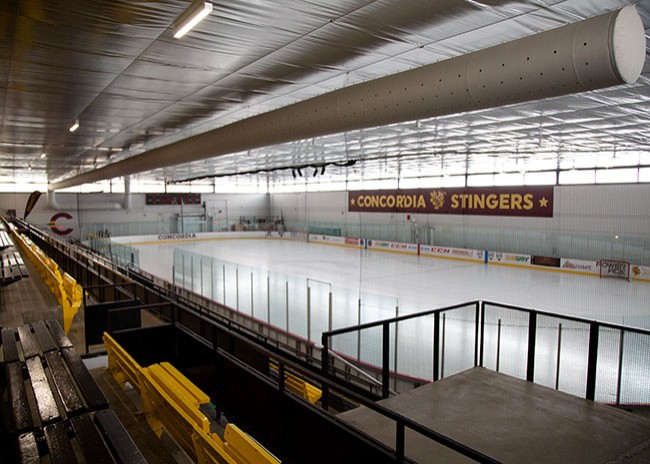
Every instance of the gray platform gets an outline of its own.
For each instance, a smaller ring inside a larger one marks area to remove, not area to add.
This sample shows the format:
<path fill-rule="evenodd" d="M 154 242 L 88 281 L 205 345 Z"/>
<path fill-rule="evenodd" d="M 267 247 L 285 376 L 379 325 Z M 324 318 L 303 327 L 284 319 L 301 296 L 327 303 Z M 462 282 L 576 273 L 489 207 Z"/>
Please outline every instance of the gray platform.
<path fill-rule="evenodd" d="M 474 368 L 464 372 L 380 402 L 384 406 L 505 463 L 533 463 L 650 464 L 650 420 L 615 408 L 599 404 L 482 368 Z M 463 463 L 472 461 L 431 442 L 418 434 L 407 431 L 405 451 L 407 456 L 420 463 Z M 390 446 L 394 446 L 395 424 L 365 407 L 342 413 L 339 417 Z"/>

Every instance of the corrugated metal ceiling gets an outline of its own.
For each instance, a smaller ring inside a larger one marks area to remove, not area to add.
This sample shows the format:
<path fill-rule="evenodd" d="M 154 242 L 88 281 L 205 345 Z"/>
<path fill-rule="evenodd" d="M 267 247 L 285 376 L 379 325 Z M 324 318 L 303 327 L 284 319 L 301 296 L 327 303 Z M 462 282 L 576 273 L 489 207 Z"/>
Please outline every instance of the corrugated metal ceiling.
<path fill-rule="evenodd" d="M 627 0 L 445 0 L 428 3 L 420 0 L 332 0 L 327 2 L 246 0 L 215 1 L 213 14 L 180 41 L 172 38 L 171 26 L 191 2 L 178 0 L 132 2 L 111 0 L 5 0 L 0 3 L 0 124 L 1 181 L 26 177 L 52 182 L 188 137 L 334 90 L 498 44 L 634 3 Z M 179 179 L 358 159 L 357 169 L 328 168 L 329 175 L 376 178 L 387 174 L 409 177 L 453 171 L 455 167 L 512 165 L 513 160 L 525 171 L 541 161 L 573 159 L 585 153 L 647 151 L 650 146 L 650 66 L 647 62 L 641 77 L 635 84 L 531 103 L 331 135 L 248 151 L 138 174 L 139 179 Z M 636 5 L 647 31 L 650 24 L 650 7 L 646 1 Z M 273 172 L 272 179 L 292 178 L 291 170 Z M 77 118 L 82 127 L 73 134 L 66 129 Z"/>

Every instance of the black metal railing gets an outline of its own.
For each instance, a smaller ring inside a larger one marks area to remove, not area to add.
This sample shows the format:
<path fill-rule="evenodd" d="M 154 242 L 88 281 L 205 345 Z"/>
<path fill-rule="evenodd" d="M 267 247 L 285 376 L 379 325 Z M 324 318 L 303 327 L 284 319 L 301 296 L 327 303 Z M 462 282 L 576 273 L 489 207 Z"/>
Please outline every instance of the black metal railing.
<path fill-rule="evenodd" d="M 382 382 L 382 397 L 388 397 L 391 389 L 400 392 L 427 381 L 436 381 L 451 374 L 476 366 L 484 367 L 595 401 L 631 408 L 650 405 L 650 330 L 626 326 L 487 301 L 473 301 L 456 305 L 331 331 L 323 333 L 322 371 L 330 375 L 337 375 L 331 367 L 331 350 L 364 370 Z M 413 381 L 398 383 L 396 378 L 407 372 Z M 406 358 L 411 362 L 398 367 L 397 360 Z M 398 337 L 403 328 L 409 333 L 409 337 Z"/>

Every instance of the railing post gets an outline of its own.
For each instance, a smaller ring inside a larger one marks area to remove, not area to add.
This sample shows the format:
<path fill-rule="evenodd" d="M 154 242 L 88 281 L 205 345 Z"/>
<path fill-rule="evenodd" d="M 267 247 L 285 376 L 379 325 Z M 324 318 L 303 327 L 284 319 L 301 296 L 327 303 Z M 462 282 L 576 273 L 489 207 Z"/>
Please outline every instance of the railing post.
<path fill-rule="evenodd" d="M 558 390 L 559 388 L 559 380 L 560 368 L 561 356 L 562 334 L 562 323 L 559 323 L 558 326 L 557 352 L 556 363 L 556 374 L 555 389 Z"/>
<path fill-rule="evenodd" d="M 476 301 L 475 306 L 475 328 L 474 351 L 474 367 L 478 366 L 478 351 L 479 331 L 479 320 L 480 314 L 479 305 L 480 307 L 479 301 Z"/>
<path fill-rule="evenodd" d="M 361 332 L 360 330 L 356 332 L 358 332 L 357 343 L 357 360 L 360 360 L 361 344 Z M 361 325 L 361 300 L 359 297 L 358 302 L 358 325 Z"/>
<path fill-rule="evenodd" d="M 445 349 L 445 342 L 446 320 L 446 314 L 442 313 L 442 327 L 441 344 L 440 353 L 441 351 L 440 362 L 440 379 L 444 378 L 444 371 Z"/>
<path fill-rule="evenodd" d="M 483 367 L 483 352 L 485 349 L 485 301 L 481 301 L 481 343 L 479 353 L 479 366 Z"/>
<path fill-rule="evenodd" d="M 536 343 L 537 312 L 529 312 L 528 342 L 527 365 L 527 371 L 526 380 L 530 382 L 534 382 L 535 361 Z"/>
<path fill-rule="evenodd" d="M 216 299 L 214 293 L 214 282 L 215 278 L 214 269 L 214 260 L 212 257 L 210 261 L 211 266 L 210 277 L 211 282 L 210 284 L 211 288 L 211 292 L 210 295 L 211 299 L 216 301 Z"/>
<path fill-rule="evenodd" d="M 186 288 L 186 284 L 185 265 L 185 254 L 183 254 L 181 255 L 182 259 L 182 288 Z"/>
<path fill-rule="evenodd" d="M 239 311 L 239 276 L 238 267 L 236 267 L 236 310 Z"/>
<path fill-rule="evenodd" d="M 321 373 L 323 377 L 329 377 L 329 337 L 325 332 L 322 336 Z M 326 411 L 328 410 L 328 406 L 329 392 L 328 384 L 323 383 L 321 387 L 322 391 L 321 402 L 322 407 Z"/>
<path fill-rule="evenodd" d="M 333 327 L 333 295 L 330 287 L 330 289 L 328 303 L 328 330 L 332 331 Z"/>
<path fill-rule="evenodd" d="M 286 318 L 286 330 L 289 331 L 289 283 L 287 279 L 285 282 L 285 306 L 286 312 L 285 310 Z"/>
<path fill-rule="evenodd" d="M 395 325 L 394 349 L 394 371 L 398 373 L 398 351 L 399 341 L 398 337 L 399 333 L 399 322 L 396 322 Z M 396 306 L 395 318 L 399 318 L 399 305 Z"/>
<path fill-rule="evenodd" d="M 497 330 L 497 342 L 496 363 L 496 372 L 499 372 L 500 366 L 500 361 L 501 339 L 501 324 L 502 322 L 500 318 L 498 319 Z"/>
<path fill-rule="evenodd" d="M 191 256 L 190 259 L 190 265 L 191 281 L 190 279 L 191 291 L 193 292 L 195 291 L 194 284 L 194 256 Z"/>
<path fill-rule="evenodd" d="M 395 445 L 396 461 L 398 463 L 403 463 L 405 455 L 405 426 L 402 421 L 398 420 L 396 423 L 396 447 Z"/>
<path fill-rule="evenodd" d="M 199 262 L 200 268 L 200 292 L 201 296 L 204 296 L 203 277 L 203 262 L 201 257 L 200 259 L 200 264 Z"/>
<path fill-rule="evenodd" d="M 389 323 L 383 323 L 382 326 L 382 394 L 382 398 L 389 398 L 389 366 L 390 358 L 389 347 L 390 349 L 389 336 L 390 333 L 389 328 Z"/>
<path fill-rule="evenodd" d="M 589 343 L 587 373 L 586 394 L 586 398 L 593 401 L 595 398 L 595 392 L 597 368 L 598 349 L 599 337 L 599 324 L 596 322 L 591 322 L 590 326 Z"/>
<path fill-rule="evenodd" d="M 307 278 L 307 341 L 311 341 L 310 333 L 311 331 L 311 289 L 309 285 L 309 281 Z"/>
<path fill-rule="evenodd" d="M 434 324 L 433 357 L 433 378 L 434 382 L 439 380 L 440 362 L 440 313 L 436 312 L 434 315 Z"/>
<path fill-rule="evenodd" d="M 270 275 L 267 274 L 267 321 L 270 325 L 271 321 L 271 302 L 270 281 Z"/>
<path fill-rule="evenodd" d="M 618 363 L 617 389 L 616 392 L 616 405 L 620 405 L 620 398 L 622 379 L 623 358 L 624 342 L 624 337 L 625 333 L 624 330 L 620 330 L 620 334 L 619 344 Z"/>

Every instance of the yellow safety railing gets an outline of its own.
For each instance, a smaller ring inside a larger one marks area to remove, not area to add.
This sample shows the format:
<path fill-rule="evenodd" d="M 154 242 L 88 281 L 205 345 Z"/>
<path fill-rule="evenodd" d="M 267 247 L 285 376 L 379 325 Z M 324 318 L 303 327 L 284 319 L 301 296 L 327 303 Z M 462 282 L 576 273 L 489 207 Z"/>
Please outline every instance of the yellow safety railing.
<path fill-rule="evenodd" d="M 224 448 L 225 445 L 219 436 L 214 433 L 207 433 L 202 430 L 195 428 L 192 438 L 195 446 L 197 461 L 198 464 L 241 464 L 230 456 Z"/>
<path fill-rule="evenodd" d="M 201 406 L 210 402 L 210 398 L 173 366 L 169 363 L 163 362 L 143 368 L 108 334 L 104 332 L 103 340 L 107 350 L 109 370 L 116 382 L 123 388 L 126 381 L 132 384 L 140 393 L 142 409 L 148 423 L 155 433 L 160 437 L 165 430 L 171 435 L 183 450 L 199 464 L 279 464 L 277 460 L 252 438 L 231 423 L 226 426 L 223 440 L 216 434 L 211 432 L 209 418 L 200 410 Z"/>
<path fill-rule="evenodd" d="M 196 460 L 197 456 L 192 437 L 195 427 L 207 433 L 211 432 L 209 419 L 199 410 L 196 399 L 185 387 L 188 380 L 184 382 L 174 378 L 157 363 L 142 370 L 140 378 L 142 409 L 149 424 L 156 434 L 160 437 L 165 429 L 189 456 Z"/>
<path fill-rule="evenodd" d="M 225 449 L 228 454 L 234 458 L 237 463 L 246 464 L 269 464 L 276 463 L 279 461 L 269 453 L 259 444 L 243 431 L 233 424 L 228 424 L 225 429 L 224 439 Z"/>
<path fill-rule="evenodd" d="M 140 393 L 139 377 L 142 367 L 109 335 L 105 331 L 102 338 L 108 354 L 108 369 L 113 378 L 123 390 L 127 381 Z"/>
<path fill-rule="evenodd" d="M 13 225 L 9 223 L 9 230 L 11 231 L 14 243 L 18 245 L 26 256 L 31 261 L 41 278 L 61 307 L 63 312 L 64 331 L 68 334 L 74 317 L 82 304 L 83 292 L 82 288 L 75 280 L 72 276 L 60 270 L 58 264 L 50 258 L 28 238 L 18 233 Z"/>
<path fill-rule="evenodd" d="M 290 372 L 285 370 L 285 386 L 288 390 L 312 403 L 316 403 L 322 396 L 322 390 L 298 377 Z M 279 368 L 276 363 L 271 362 L 270 365 L 271 369 L 279 372 Z"/>

